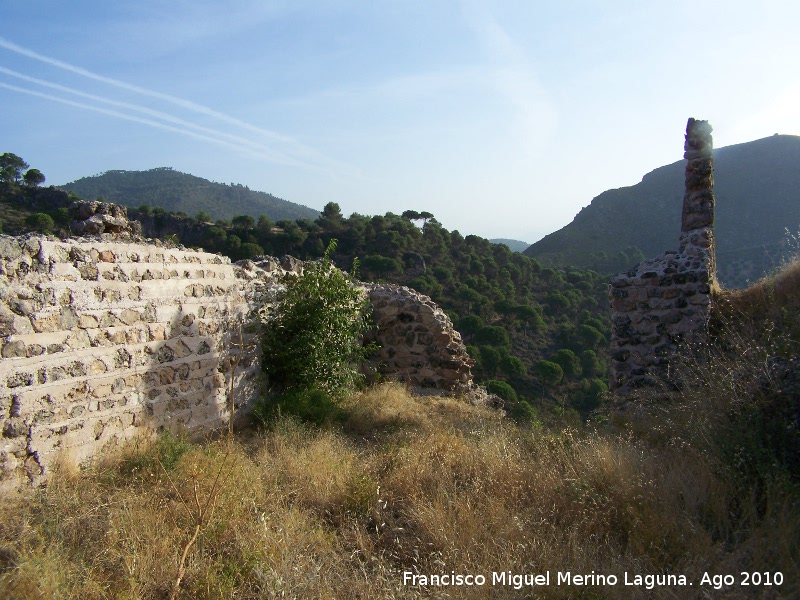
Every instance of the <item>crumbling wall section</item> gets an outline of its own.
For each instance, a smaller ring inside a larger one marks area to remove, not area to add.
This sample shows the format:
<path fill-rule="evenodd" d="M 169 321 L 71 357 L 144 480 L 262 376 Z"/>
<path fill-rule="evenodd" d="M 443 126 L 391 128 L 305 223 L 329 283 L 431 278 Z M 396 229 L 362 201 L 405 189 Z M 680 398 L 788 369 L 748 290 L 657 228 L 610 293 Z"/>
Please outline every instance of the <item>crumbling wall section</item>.
<path fill-rule="evenodd" d="M 368 375 L 399 381 L 413 387 L 460 393 L 471 392 L 474 388 L 471 371 L 474 360 L 469 357 L 460 335 L 454 328 L 450 318 L 427 296 L 407 287 L 391 284 L 366 284 L 361 284 L 370 302 L 375 329 L 369 332 L 364 342 L 377 344 L 378 350 L 365 367 Z M 253 261 L 241 261 L 242 276 L 250 280 L 252 289 L 277 280 L 272 276 L 278 270 L 291 273 L 302 273 L 302 263 L 290 257 L 280 258 L 262 257 Z M 261 292 L 262 296 L 269 296 L 271 292 Z"/>
<path fill-rule="evenodd" d="M 372 361 L 372 367 L 379 375 L 392 378 L 412 386 L 458 392 L 468 392 L 474 387 L 471 372 L 474 360 L 469 357 L 460 335 L 453 327 L 451 320 L 430 298 L 407 287 L 389 284 L 372 284 L 366 289 L 371 302 L 376 329 L 371 338 L 379 344 L 380 349 Z"/>
<path fill-rule="evenodd" d="M 714 215 L 712 127 L 706 122 L 690 119 L 687 125 L 684 156 L 687 161 L 679 252 L 668 252 L 660 257 L 644 261 L 631 271 L 614 277 L 611 282 L 610 293 L 612 321 L 610 389 L 618 393 L 625 393 L 643 385 L 651 385 L 666 377 L 669 362 L 681 344 L 703 342 L 707 337 L 711 306 L 711 290 L 715 277 L 715 263 L 713 229 Z"/>

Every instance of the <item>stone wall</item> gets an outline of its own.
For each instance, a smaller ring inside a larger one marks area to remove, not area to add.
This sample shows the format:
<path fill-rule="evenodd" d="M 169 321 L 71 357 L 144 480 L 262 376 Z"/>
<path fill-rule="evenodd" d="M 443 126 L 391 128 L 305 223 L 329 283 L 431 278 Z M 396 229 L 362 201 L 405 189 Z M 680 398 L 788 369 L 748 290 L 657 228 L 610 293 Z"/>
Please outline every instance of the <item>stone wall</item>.
<path fill-rule="evenodd" d="M 669 361 L 682 343 L 696 343 L 706 340 L 711 306 L 711 291 L 715 277 L 715 264 L 713 230 L 714 213 L 713 168 L 711 127 L 706 121 L 688 120 L 684 156 L 687 160 L 679 252 L 668 252 L 660 257 L 644 261 L 631 271 L 619 275 L 611 280 L 610 296 L 612 312 L 611 364 L 610 389 L 623 394 L 643 385 L 650 385 L 665 377 Z"/>
<path fill-rule="evenodd" d="M 239 351 L 230 343 L 257 300 L 241 270 L 219 255 L 142 244 L 80 240 L 61 242 L 41 237 L 17 238 L 0 237 L 0 462 L 0 491 L 44 478 L 58 457 L 80 464 L 103 448 L 152 431 L 185 429 L 196 434 L 212 430 L 227 421 L 231 357 Z M 239 404 L 251 397 L 260 368 L 258 348 L 251 348 L 240 363 L 234 382 Z M 284 272 L 279 266 L 272 273 Z"/>
<path fill-rule="evenodd" d="M 303 263 L 289 257 L 245 261 L 233 266 L 227 258 L 203 252 L 101 238 L 62 241 L 40 236 L 18 238 L 0 237 L 0 493 L 44 481 L 58 459 L 78 464 L 93 458 L 101 449 L 167 429 L 200 434 L 222 427 L 229 419 L 228 393 L 232 383 L 237 407 L 244 407 L 261 393 L 260 348 L 249 327 L 255 309 L 271 298 L 284 275 L 302 273 Z M 382 346 L 373 369 L 382 376 L 442 390 L 463 391 L 473 386 L 469 369 L 472 362 L 447 316 L 427 297 L 397 286 L 369 286 L 366 292 L 374 304 L 377 327 L 374 337 Z M 240 351 L 236 345 L 241 330 L 246 346 L 235 373 L 231 372 Z"/>
<path fill-rule="evenodd" d="M 469 392 L 473 387 L 471 368 L 475 361 L 469 357 L 459 334 L 453 327 L 451 320 L 430 298 L 406 287 L 387 284 L 375 284 L 367 287 L 368 295 L 372 305 L 376 329 L 371 338 L 381 346 L 372 363 L 372 368 L 378 375 L 395 379 L 413 386 L 459 392 Z"/>

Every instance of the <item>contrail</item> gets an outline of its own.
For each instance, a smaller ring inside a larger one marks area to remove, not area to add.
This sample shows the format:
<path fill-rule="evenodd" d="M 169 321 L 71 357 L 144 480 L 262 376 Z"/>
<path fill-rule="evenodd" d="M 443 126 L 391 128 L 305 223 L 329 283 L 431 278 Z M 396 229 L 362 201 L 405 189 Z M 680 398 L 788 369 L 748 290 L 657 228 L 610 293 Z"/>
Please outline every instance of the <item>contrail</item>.
<path fill-rule="evenodd" d="M 105 97 L 99 96 L 26 75 L 0 66 L 0 72 L 13 77 L 48 88 L 68 93 L 91 100 L 135 111 L 172 123 L 214 136 L 227 139 L 239 144 L 249 146 L 257 150 L 270 151 L 262 145 L 252 140 L 196 124 L 163 112 L 139 105 L 115 100 Z M 274 154 L 282 156 L 287 160 L 292 160 L 281 153 L 277 152 Z M 304 164 L 309 168 L 315 168 L 311 164 Z M 55 96 L 46 96 L 52 100 Z"/>
<path fill-rule="evenodd" d="M 280 141 L 298 145 L 293 139 L 255 126 L 210 108 L 191 101 L 138 86 L 119 80 L 103 76 L 90 71 L 50 57 L 45 56 L 0 37 L 0 46 L 13 52 L 70 72 L 122 89 L 162 100 L 182 107 L 195 112 L 216 118 L 228 123 L 253 131 Z"/>
<path fill-rule="evenodd" d="M 335 169 L 343 169 L 354 172 L 355 170 L 347 165 L 323 155 L 314 149 L 306 146 L 289 137 L 264 129 L 197 103 L 174 96 L 138 86 L 119 80 L 100 75 L 83 68 L 41 54 L 0 37 L 0 46 L 10 51 L 78 75 L 125 90 L 161 100 L 200 114 L 208 116 L 249 131 L 254 132 L 269 138 L 274 141 L 283 143 L 291 146 L 294 152 L 308 159 L 322 163 L 319 168 L 326 170 Z"/>
<path fill-rule="evenodd" d="M 71 106 L 146 125 L 156 128 L 177 133 L 198 139 L 222 145 L 250 155 L 254 157 L 266 159 L 281 164 L 304 167 L 308 165 L 281 155 L 276 155 L 265 150 L 255 151 L 222 139 L 199 133 L 193 130 L 171 126 L 164 123 L 123 113 L 117 111 L 83 103 L 69 100 L 48 94 L 0 82 L 0 87 L 13 91 L 41 98 Z"/>

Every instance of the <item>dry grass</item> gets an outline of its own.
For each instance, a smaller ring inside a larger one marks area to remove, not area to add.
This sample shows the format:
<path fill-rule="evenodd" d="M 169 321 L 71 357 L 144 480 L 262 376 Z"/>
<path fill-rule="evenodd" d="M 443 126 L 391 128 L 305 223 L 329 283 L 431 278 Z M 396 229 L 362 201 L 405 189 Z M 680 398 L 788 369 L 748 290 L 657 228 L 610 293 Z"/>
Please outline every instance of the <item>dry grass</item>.
<path fill-rule="evenodd" d="M 175 582 L 182 553 L 195 528 L 188 501 L 196 485 L 201 500 L 215 492 L 216 509 L 189 552 L 178 598 L 519 598 L 622 598 L 753 597 L 753 588 L 734 588 L 723 594 L 698 586 L 702 572 L 738 574 L 741 570 L 782 571 L 786 579 L 782 597 L 796 597 L 799 526 L 796 490 L 775 485 L 767 508 L 733 520 L 726 513 L 735 499 L 742 508 L 748 502 L 705 455 L 689 443 L 669 443 L 677 436 L 611 432 L 543 431 L 518 428 L 492 411 L 449 399 L 412 397 L 401 386 L 383 385 L 349 400 L 341 429 L 317 429 L 283 418 L 266 433 L 186 447 L 169 438 L 160 452 L 145 449 L 81 473 L 62 472 L 36 496 L 0 507 L 0 598 L 166 598 Z M 491 585 L 491 572 L 540 573 L 547 571 L 617 574 L 618 586 L 555 586 L 523 590 Z M 485 574 L 490 580 L 484 588 L 403 586 L 402 573 L 449 574 L 451 570 L 464 574 Z M 622 585 L 623 574 L 682 573 L 696 584 L 691 588 L 669 587 L 652 590 Z M 163 469 L 153 457 L 171 457 Z M 222 467 L 218 493 L 212 486 Z"/>
<path fill-rule="evenodd" d="M 797 355 L 800 351 L 800 257 L 785 266 L 777 273 L 763 278 L 746 289 L 717 290 L 714 299 L 714 310 L 712 318 L 712 329 L 724 332 L 735 329 L 741 338 L 779 351 L 784 354 Z"/>

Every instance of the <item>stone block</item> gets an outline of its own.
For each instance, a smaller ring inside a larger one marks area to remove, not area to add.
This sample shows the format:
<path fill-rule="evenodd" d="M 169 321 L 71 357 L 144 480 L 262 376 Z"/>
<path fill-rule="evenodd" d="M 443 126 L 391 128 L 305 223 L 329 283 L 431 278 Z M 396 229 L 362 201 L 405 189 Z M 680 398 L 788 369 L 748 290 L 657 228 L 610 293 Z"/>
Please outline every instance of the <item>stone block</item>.
<path fill-rule="evenodd" d="M 78 316 L 78 327 L 85 329 L 91 329 L 96 328 L 100 325 L 97 317 L 93 315 L 82 314 Z"/>
<path fill-rule="evenodd" d="M 17 340 L 5 342 L 0 353 L 2 357 L 7 359 L 12 358 L 27 358 L 26 345 L 23 341 Z"/>
<path fill-rule="evenodd" d="M 130 309 L 124 309 L 116 316 L 120 321 L 126 325 L 132 325 L 140 321 L 140 315 L 137 311 Z"/>
<path fill-rule="evenodd" d="M 627 298 L 614 298 L 611 303 L 612 307 L 612 310 L 620 312 L 627 312 L 634 311 L 637 307 L 637 303 Z"/>

